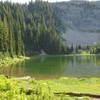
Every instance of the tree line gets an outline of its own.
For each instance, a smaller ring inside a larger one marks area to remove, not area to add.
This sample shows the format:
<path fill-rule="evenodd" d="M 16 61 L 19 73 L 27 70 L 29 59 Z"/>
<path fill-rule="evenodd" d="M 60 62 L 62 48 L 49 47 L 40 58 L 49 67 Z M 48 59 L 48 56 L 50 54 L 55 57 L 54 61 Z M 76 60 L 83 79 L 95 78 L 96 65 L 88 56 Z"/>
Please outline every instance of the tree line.
<path fill-rule="evenodd" d="M 33 2 L 32 1 L 28 4 L 22 4 L 7 2 L 0 2 L 0 57 L 1 55 L 10 56 L 12 57 L 16 55 L 18 56 L 21 55 L 28 55 L 39 54 L 41 51 L 42 50 L 46 52 L 48 54 L 64 54 L 70 52 L 70 51 L 64 44 L 61 38 L 60 33 L 57 29 L 56 26 L 56 20 L 57 20 L 55 16 L 55 11 L 51 4 L 47 2 L 44 2 L 40 0 L 35 0 L 37 1 Z"/>

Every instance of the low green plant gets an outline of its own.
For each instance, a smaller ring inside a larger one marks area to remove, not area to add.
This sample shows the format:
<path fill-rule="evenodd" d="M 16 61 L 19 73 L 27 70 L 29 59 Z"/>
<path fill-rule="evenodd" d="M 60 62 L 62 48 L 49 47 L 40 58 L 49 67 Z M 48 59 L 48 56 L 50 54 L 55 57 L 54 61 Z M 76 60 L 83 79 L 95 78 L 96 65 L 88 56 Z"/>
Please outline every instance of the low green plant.
<path fill-rule="evenodd" d="M 100 79 L 98 78 L 78 78 L 80 79 L 76 78 L 64 78 L 64 77 L 59 79 L 51 80 L 19 80 L 15 80 L 15 78 L 13 78 L 9 79 L 3 76 L 0 76 L 0 100 L 93 100 L 88 97 L 72 97 L 68 95 L 62 94 L 54 94 L 57 93 L 61 93 L 74 92 L 87 93 L 91 93 L 100 94 L 100 87 L 99 89 Z"/>
<path fill-rule="evenodd" d="M 8 57 L 0 59 L 0 67 L 2 67 L 4 65 L 8 65 L 16 63 L 21 62 L 25 60 L 29 60 L 31 58 L 28 57 L 20 56 L 18 57 L 13 57 L 15 58 Z"/>

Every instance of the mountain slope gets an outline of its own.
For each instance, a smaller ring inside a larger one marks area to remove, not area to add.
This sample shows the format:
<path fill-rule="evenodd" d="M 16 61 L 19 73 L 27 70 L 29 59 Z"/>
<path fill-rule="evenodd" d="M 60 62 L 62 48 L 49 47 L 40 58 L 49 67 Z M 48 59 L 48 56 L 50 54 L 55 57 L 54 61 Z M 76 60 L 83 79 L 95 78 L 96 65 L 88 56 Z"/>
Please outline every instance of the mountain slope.
<path fill-rule="evenodd" d="M 94 2 L 78 1 L 72 1 L 68 2 L 65 2 L 52 4 L 54 5 L 54 9 L 56 9 L 56 16 L 60 16 L 56 18 L 62 22 L 62 23 L 65 28 L 65 32 L 62 32 L 62 29 L 61 32 L 64 33 L 62 36 L 66 41 L 64 42 L 68 45 L 72 45 L 73 43 L 74 47 L 76 45 L 95 45 L 95 44 L 100 42 L 100 1 Z"/>

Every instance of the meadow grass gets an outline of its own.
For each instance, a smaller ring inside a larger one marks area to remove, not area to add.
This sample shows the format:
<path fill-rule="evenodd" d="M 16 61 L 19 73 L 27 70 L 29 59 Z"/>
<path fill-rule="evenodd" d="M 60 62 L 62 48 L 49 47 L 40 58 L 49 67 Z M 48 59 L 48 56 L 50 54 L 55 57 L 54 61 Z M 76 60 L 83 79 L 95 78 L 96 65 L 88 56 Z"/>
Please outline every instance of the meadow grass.
<path fill-rule="evenodd" d="M 73 97 L 66 95 L 55 95 L 54 93 L 64 92 L 68 93 L 66 92 L 74 92 L 87 93 L 91 93 L 100 94 L 100 79 L 98 78 L 63 78 L 52 80 L 31 80 L 33 79 L 29 80 L 15 80 L 15 78 L 7 79 L 6 77 L 2 76 L 0 76 L 0 100 L 95 100 L 97 99 L 92 99 L 88 97 Z"/>

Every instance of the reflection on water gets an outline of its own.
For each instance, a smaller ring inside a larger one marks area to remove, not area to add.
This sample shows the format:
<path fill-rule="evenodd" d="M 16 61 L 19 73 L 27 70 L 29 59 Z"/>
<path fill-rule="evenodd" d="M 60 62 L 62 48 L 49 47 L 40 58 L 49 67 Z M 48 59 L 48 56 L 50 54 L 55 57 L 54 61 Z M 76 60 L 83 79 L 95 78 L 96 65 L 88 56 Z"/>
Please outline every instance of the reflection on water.
<path fill-rule="evenodd" d="M 0 67 L 0 74 L 3 74 L 11 76 L 27 76 L 27 75 L 38 78 L 45 78 L 43 77 L 51 78 L 64 76 L 71 77 L 100 77 L 100 56 L 36 56 L 38 57 L 33 57 L 30 61 L 26 61 L 21 63 L 15 64 L 13 64 L 7 67 L 8 66 Z"/>

